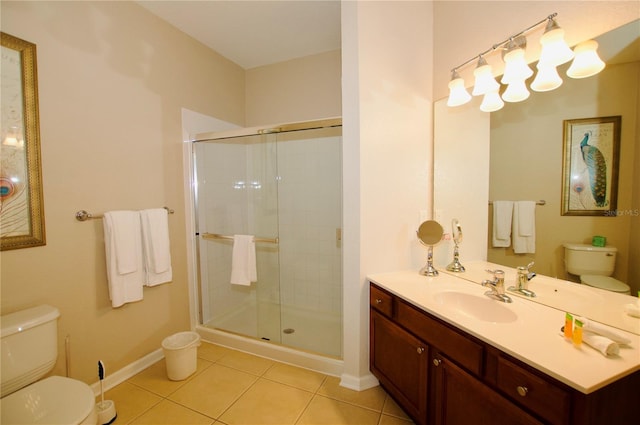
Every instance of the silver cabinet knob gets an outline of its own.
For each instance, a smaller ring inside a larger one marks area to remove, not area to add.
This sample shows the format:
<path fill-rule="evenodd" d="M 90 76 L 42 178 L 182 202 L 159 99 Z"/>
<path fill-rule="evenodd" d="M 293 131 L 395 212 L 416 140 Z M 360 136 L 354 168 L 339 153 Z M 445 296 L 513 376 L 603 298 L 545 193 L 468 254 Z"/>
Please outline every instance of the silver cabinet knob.
<path fill-rule="evenodd" d="M 442 361 L 440 359 L 434 358 L 433 361 L 434 366 L 436 366 L 436 367 L 440 365 Z"/>
<path fill-rule="evenodd" d="M 382 303 L 382 299 L 377 299 L 375 300 L 376 304 L 380 304 Z"/>
<path fill-rule="evenodd" d="M 418 354 L 422 354 L 424 352 L 424 348 L 422 347 L 417 347 L 417 352 Z"/>
<path fill-rule="evenodd" d="M 524 386 L 517 386 L 516 391 L 517 389 L 517 393 L 521 396 L 524 397 L 526 396 L 528 392 L 528 388 Z"/>

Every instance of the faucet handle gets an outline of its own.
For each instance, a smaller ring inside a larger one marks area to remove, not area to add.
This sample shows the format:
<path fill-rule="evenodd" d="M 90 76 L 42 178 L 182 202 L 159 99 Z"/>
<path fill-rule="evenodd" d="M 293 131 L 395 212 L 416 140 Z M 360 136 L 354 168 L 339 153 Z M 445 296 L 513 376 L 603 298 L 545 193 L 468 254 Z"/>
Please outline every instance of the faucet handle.
<path fill-rule="evenodd" d="M 532 261 L 526 266 L 519 266 L 517 269 L 519 270 L 517 271 L 528 272 L 531 268 L 536 263 Z"/>
<path fill-rule="evenodd" d="M 505 274 L 503 270 L 495 269 L 497 270 L 492 270 L 486 269 L 485 271 L 489 273 L 493 274 L 495 279 L 504 279 L 504 274 Z"/>

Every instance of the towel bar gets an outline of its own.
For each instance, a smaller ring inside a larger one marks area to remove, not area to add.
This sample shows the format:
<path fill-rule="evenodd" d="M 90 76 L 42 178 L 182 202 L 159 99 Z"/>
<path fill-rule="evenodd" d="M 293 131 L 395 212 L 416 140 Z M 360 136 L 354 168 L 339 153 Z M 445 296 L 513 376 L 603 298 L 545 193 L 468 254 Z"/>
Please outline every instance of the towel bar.
<path fill-rule="evenodd" d="M 212 240 L 220 239 L 227 240 L 233 240 L 233 236 L 231 236 L 209 233 L 205 233 L 201 234 L 202 238 Z M 279 244 L 279 239 L 278 237 L 274 238 L 264 238 L 254 237 L 254 241 L 257 242 L 264 242 L 268 243 Z"/>
<path fill-rule="evenodd" d="M 540 205 L 542 206 L 546 205 L 546 201 L 544 200 L 538 200 L 540 201 L 536 201 L 536 205 Z M 489 205 L 493 205 L 493 201 L 489 201 Z"/>
<path fill-rule="evenodd" d="M 92 219 L 99 219 L 105 217 L 102 215 L 95 215 L 90 213 L 85 210 L 81 210 L 76 212 L 75 217 L 78 221 L 86 221 Z M 169 208 L 165 206 L 166 207 L 162 207 L 167 210 L 168 214 L 174 214 L 174 210 Z"/>

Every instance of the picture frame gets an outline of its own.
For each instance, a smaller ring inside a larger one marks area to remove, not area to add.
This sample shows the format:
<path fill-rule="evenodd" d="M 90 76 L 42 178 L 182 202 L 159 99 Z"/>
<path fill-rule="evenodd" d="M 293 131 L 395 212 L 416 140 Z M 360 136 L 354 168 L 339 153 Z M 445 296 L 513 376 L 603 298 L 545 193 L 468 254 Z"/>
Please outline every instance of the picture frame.
<path fill-rule="evenodd" d="M 43 201 L 39 122 L 36 45 L 0 31 L 2 62 L 2 67 L 0 76 L 1 86 L 0 185 L 0 251 L 46 245 Z"/>
<path fill-rule="evenodd" d="M 617 204 L 621 116 L 603 117 L 563 120 L 563 175 L 562 198 L 562 216 L 616 216 Z"/>

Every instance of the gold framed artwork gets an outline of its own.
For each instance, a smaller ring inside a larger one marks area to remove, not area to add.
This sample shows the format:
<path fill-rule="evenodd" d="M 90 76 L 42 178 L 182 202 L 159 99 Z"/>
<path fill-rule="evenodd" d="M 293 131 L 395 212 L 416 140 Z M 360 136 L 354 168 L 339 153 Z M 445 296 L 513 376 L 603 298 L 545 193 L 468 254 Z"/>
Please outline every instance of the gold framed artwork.
<path fill-rule="evenodd" d="M 615 216 L 617 206 L 621 116 L 602 117 L 565 120 L 563 134 L 563 167 L 562 216 Z"/>
<path fill-rule="evenodd" d="M 0 195 L 0 250 L 7 250 L 45 245 L 44 214 L 40 148 L 36 55 L 36 45 L 8 34 L 0 32 L 2 63 L 0 76 L 1 84 Z"/>

